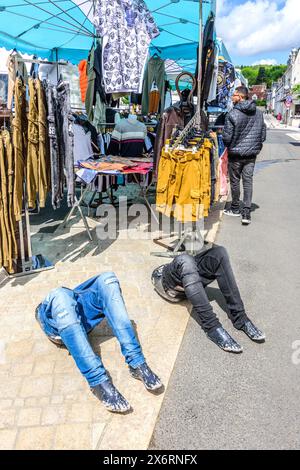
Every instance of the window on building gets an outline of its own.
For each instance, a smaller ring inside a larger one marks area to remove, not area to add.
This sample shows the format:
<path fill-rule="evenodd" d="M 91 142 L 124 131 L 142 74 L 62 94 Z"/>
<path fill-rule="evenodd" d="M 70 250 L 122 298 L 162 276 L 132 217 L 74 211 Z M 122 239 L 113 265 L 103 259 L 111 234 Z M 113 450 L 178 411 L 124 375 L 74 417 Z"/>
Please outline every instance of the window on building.
<path fill-rule="evenodd" d="M 296 105 L 295 106 L 295 115 L 300 115 L 300 104 Z"/>

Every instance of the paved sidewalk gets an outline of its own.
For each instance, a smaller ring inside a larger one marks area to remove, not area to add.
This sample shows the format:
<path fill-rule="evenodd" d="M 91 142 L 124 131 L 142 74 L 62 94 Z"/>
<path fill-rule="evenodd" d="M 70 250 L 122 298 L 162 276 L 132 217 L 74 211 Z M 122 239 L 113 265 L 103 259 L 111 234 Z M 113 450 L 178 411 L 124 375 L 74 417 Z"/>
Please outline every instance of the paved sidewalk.
<path fill-rule="evenodd" d="M 152 270 L 160 264 L 168 262 L 167 258 L 156 258 L 150 255 L 151 251 L 159 251 L 151 240 L 127 240 L 119 239 L 99 249 L 98 243 L 89 242 L 83 229 L 77 227 L 81 223 L 56 234 L 36 233 L 33 238 L 35 255 L 41 252 L 56 263 L 55 269 L 35 275 L 12 280 L 1 286 L 0 291 L 1 310 L 0 321 L 0 449 L 147 449 L 161 406 L 164 394 L 155 396 L 146 391 L 143 385 L 130 377 L 116 340 L 107 326 L 102 324 L 91 333 L 91 340 L 94 348 L 101 356 L 116 385 L 132 405 L 134 412 L 125 416 L 111 415 L 90 392 L 87 384 L 81 376 L 68 352 L 58 348 L 47 340 L 34 319 L 35 308 L 51 289 L 64 285 L 72 287 L 94 275 L 106 271 L 114 271 L 120 280 L 129 315 L 135 326 L 148 362 L 161 377 L 167 387 L 190 314 L 185 304 L 173 305 L 163 301 L 153 290 L 150 280 Z M 223 204 L 219 204 L 208 221 L 209 232 L 208 239 L 213 240 L 216 233 Z M 138 229 L 131 229 L 130 234 L 139 238 Z M 89 220 L 92 225 L 95 239 L 95 221 Z"/>
<path fill-rule="evenodd" d="M 288 126 L 279 122 L 275 117 L 269 114 L 265 114 L 265 119 L 268 129 L 273 130 L 271 129 L 282 130 L 286 130 L 291 131 L 300 132 L 300 128 L 299 128 L 292 126 Z"/>

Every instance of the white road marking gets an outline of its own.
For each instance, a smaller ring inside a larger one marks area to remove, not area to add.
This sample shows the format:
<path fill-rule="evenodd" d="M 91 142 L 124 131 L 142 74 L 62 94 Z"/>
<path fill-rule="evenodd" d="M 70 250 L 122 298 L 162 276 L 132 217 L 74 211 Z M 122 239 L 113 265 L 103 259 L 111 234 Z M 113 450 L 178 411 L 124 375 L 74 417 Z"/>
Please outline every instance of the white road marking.
<path fill-rule="evenodd" d="M 291 134 L 286 134 L 287 136 L 292 138 L 297 141 L 300 141 L 300 133 L 289 133 Z"/>

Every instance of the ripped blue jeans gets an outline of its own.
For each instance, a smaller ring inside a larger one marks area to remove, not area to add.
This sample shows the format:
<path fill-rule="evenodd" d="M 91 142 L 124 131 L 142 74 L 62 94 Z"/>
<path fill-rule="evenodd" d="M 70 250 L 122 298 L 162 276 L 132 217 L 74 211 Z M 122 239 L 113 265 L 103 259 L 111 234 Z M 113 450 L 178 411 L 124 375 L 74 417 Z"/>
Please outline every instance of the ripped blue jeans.
<path fill-rule="evenodd" d="M 87 334 L 106 317 L 108 322 L 120 344 L 121 350 L 127 364 L 134 368 L 145 362 L 141 347 L 137 339 L 126 309 L 118 280 L 115 274 L 110 271 L 90 279 L 73 290 L 64 287 L 56 289 L 50 292 L 44 301 L 38 308 L 38 319 L 45 333 L 50 337 L 60 337 L 75 361 L 78 368 L 92 388 L 108 379 L 107 374 L 100 357 L 94 352 L 89 342 Z"/>

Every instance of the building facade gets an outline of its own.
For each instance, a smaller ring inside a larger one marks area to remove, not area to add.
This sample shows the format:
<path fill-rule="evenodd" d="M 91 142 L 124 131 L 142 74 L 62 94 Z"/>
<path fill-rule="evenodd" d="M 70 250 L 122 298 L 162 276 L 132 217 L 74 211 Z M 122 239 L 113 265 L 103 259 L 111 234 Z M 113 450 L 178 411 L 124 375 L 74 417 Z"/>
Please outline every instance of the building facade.
<path fill-rule="evenodd" d="M 288 67 L 285 73 L 278 81 L 273 83 L 272 87 L 267 96 L 267 104 L 269 111 L 273 112 L 276 117 L 281 113 L 283 123 L 289 126 L 300 127 L 300 92 L 296 93 L 294 89 L 296 85 L 300 85 L 300 48 L 292 50 L 287 63 Z"/>
<path fill-rule="evenodd" d="M 267 85 L 265 84 L 261 84 L 259 85 L 255 85 L 249 88 L 249 95 L 251 99 L 263 101 L 267 99 Z"/>

